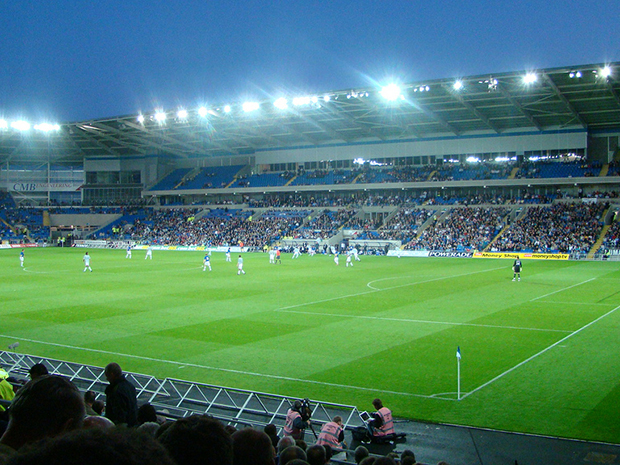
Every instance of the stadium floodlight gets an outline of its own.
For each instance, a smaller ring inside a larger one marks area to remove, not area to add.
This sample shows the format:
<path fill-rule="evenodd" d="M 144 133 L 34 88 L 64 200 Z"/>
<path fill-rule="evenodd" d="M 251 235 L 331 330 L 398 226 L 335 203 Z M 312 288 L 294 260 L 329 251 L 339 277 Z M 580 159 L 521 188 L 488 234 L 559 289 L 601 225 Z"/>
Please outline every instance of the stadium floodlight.
<path fill-rule="evenodd" d="M 274 106 L 279 109 L 283 110 L 288 108 L 288 102 L 286 98 L 282 97 L 280 98 L 279 98 L 274 101 Z"/>
<path fill-rule="evenodd" d="M 470 156 L 471 157 L 467 157 L 466 161 L 469 163 L 479 163 L 481 161 L 478 157 Z"/>
<path fill-rule="evenodd" d="M 573 78 L 581 78 L 582 76 L 582 75 L 581 71 L 572 71 L 569 73 L 569 77 L 572 79 Z"/>
<path fill-rule="evenodd" d="M 226 113 L 230 113 L 231 111 L 231 106 L 229 105 L 227 105 L 223 107 L 223 111 Z"/>
<path fill-rule="evenodd" d="M 187 119 L 188 115 L 188 111 L 184 109 L 180 109 L 177 113 L 177 117 L 180 119 Z"/>
<path fill-rule="evenodd" d="M 293 105 L 297 106 L 306 105 L 310 104 L 311 100 L 310 97 L 295 97 L 293 100 Z"/>
<path fill-rule="evenodd" d="M 247 113 L 250 112 L 254 111 L 259 109 L 260 105 L 258 102 L 244 102 L 242 106 L 243 111 Z"/>
<path fill-rule="evenodd" d="M 527 73 L 523 78 L 524 85 L 525 84 L 532 84 L 536 82 L 537 81 L 537 77 L 535 73 Z"/>
<path fill-rule="evenodd" d="M 60 126 L 58 124 L 42 123 L 34 126 L 34 129 L 39 131 L 46 132 L 56 131 L 60 130 Z"/>
<path fill-rule="evenodd" d="M 394 101 L 401 97 L 401 90 L 399 86 L 393 83 L 386 86 L 382 87 L 380 93 L 386 100 L 390 101 Z"/>
<path fill-rule="evenodd" d="M 332 98 L 328 95 L 325 95 L 323 98 L 324 102 L 329 102 L 331 99 Z"/>
<path fill-rule="evenodd" d="M 313 104 L 319 103 L 318 102 L 318 97 L 314 96 L 312 97 L 310 98 L 312 99 L 310 99 Z"/>
<path fill-rule="evenodd" d="M 157 111 L 154 116 L 155 120 L 161 124 L 163 124 L 166 120 L 166 113 L 162 111 Z"/>
<path fill-rule="evenodd" d="M 21 131 L 26 131 L 30 129 L 30 125 L 28 122 L 21 120 L 17 121 L 12 122 L 10 126 L 14 129 Z"/>
<path fill-rule="evenodd" d="M 612 70 L 610 66 L 606 66 L 600 70 L 600 76 L 604 78 L 608 78 L 611 76 L 612 72 Z"/>
<path fill-rule="evenodd" d="M 0 129 L 6 129 L 8 128 L 8 124 L 7 121 L 0 119 Z"/>
<path fill-rule="evenodd" d="M 204 117 L 206 117 L 208 113 L 208 111 L 206 107 L 200 107 L 198 110 L 198 112 L 199 116 Z"/>
<path fill-rule="evenodd" d="M 140 114 L 139 116 L 138 114 L 137 120 L 140 124 L 144 124 L 145 119 L 144 116 L 145 115 Z"/>
<path fill-rule="evenodd" d="M 453 85 L 453 89 L 456 91 L 463 89 L 464 85 L 462 81 L 460 80 L 456 80 Z"/>

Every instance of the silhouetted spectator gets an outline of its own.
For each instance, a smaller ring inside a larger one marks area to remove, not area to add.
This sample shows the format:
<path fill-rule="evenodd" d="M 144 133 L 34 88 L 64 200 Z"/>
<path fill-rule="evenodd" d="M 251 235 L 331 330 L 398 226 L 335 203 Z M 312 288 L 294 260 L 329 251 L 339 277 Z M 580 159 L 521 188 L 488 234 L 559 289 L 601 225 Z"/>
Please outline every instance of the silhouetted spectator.
<path fill-rule="evenodd" d="M 158 439 L 166 448 L 178 465 L 194 465 L 200 463 L 207 463 L 211 465 L 233 465 L 233 440 L 226 430 L 222 422 L 206 415 L 193 415 L 173 422 L 159 435 Z"/>
<path fill-rule="evenodd" d="M 93 391 L 88 390 L 84 394 L 84 401 L 86 410 L 86 414 L 91 416 L 100 415 L 93 409 L 93 405 L 96 400 L 96 393 Z"/>
<path fill-rule="evenodd" d="M 44 364 L 40 363 L 38 363 L 34 365 L 29 369 L 29 375 L 32 380 L 36 379 L 41 376 L 48 375 L 49 373 L 47 368 Z"/>
<path fill-rule="evenodd" d="M 275 450 L 269 437 L 266 433 L 250 428 L 244 428 L 234 433 L 232 436 L 234 455 L 234 465 L 271 465 L 275 464 Z"/>
<path fill-rule="evenodd" d="M 326 462 L 326 457 L 325 448 L 321 445 L 313 445 L 307 449 L 306 454 L 307 458 L 307 462 L 311 465 L 324 465 Z"/>
<path fill-rule="evenodd" d="M 132 429 L 120 428 L 105 429 L 84 429 L 72 432 L 57 438 L 40 441 L 30 446 L 25 446 L 24 450 L 12 457 L 8 463 L 12 465 L 113 465 L 175 465 L 163 446 L 154 439 Z"/>
<path fill-rule="evenodd" d="M 307 458 L 306 453 L 298 446 L 290 446 L 282 451 L 279 457 L 278 465 L 285 465 L 291 461 L 296 459 L 300 459 L 305 461 Z"/>
<path fill-rule="evenodd" d="M 366 457 L 369 457 L 369 453 L 368 449 L 364 446 L 359 445 L 355 450 L 354 453 L 354 459 L 356 464 L 360 464 Z"/>
<path fill-rule="evenodd" d="M 9 414 L 9 423 L 6 431 L 0 440 L 0 444 L 16 450 L 20 449 L 25 445 L 47 437 L 54 437 L 68 431 L 81 427 L 85 414 L 85 409 L 81 393 L 70 381 L 65 378 L 54 375 L 45 375 L 29 382 L 21 388 L 13 400 Z"/>
<path fill-rule="evenodd" d="M 124 377 L 121 367 L 116 363 L 109 363 L 105 369 L 105 375 L 109 383 L 105 390 L 106 397 L 105 412 L 105 416 L 111 420 L 117 425 L 124 424 L 130 427 L 135 425 L 137 421 L 137 405 L 136 392 L 135 387 Z"/>
<path fill-rule="evenodd" d="M 270 438 L 275 451 L 276 448 L 277 450 L 277 446 L 280 439 L 278 435 L 277 434 L 277 429 L 275 425 L 273 424 L 269 424 L 264 427 L 264 431 Z"/>

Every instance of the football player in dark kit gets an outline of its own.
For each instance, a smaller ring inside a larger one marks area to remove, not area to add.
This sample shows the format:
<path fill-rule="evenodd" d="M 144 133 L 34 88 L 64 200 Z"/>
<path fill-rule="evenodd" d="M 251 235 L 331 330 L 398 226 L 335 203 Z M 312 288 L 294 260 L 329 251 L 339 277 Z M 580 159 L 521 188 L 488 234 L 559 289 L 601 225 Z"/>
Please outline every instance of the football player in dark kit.
<path fill-rule="evenodd" d="M 513 277 L 512 281 L 515 281 L 517 278 L 519 282 L 521 278 L 521 274 L 522 264 L 519 258 L 516 258 L 514 262 L 512 267 L 513 273 Z"/>

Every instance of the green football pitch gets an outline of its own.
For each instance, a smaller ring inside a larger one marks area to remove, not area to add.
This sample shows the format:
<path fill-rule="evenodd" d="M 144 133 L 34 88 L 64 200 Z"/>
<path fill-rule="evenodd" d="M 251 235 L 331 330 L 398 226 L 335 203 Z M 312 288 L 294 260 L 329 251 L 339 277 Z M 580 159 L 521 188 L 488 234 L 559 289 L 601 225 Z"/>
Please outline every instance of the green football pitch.
<path fill-rule="evenodd" d="M 400 417 L 550 435 L 620 443 L 620 272 L 615 262 L 525 261 L 522 281 L 512 282 L 511 260 L 365 257 L 347 269 L 343 258 L 337 267 L 330 256 L 283 257 L 281 265 L 269 264 L 267 254 L 244 254 L 246 275 L 236 275 L 236 253 L 231 264 L 219 252 L 212 255 L 212 271 L 202 272 L 202 252 L 155 251 L 153 260 L 145 260 L 143 251 L 134 251 L 132 260 L 125 259 L 125 250 L 89 250 L 93 272 L 83 272 L 82 249 L 26 249 L 25 269 L 19 268 L 19 249 L 0 250 L 0 342 L 4 347 L 17 341 L 21 353 L 100 366 L 116 360 L 127 371 L 284 395 L 355 405 L 362 410 L 372 409 L 371 400 L 378 396 Z M 461 392 L 457 401 L 457 346 L 461 351 Z"/>

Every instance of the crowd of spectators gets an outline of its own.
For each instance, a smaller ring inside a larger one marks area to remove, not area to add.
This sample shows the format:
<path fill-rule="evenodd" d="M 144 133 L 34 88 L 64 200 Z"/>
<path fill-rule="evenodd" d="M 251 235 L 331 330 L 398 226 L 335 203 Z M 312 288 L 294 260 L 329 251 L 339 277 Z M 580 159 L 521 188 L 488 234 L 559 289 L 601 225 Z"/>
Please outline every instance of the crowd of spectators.
<path fill-rule="evenodd" d="M 346 208 L 335 211 L 326 210 L 310 221 L 307 225 L 296 232 L 296 237 L 306 239 L 327 239 L 333 236 L 337 231 L 337 230 L 345 225 L 357 214 L 357 209 Z"/>
<path fill-rule="evenodd" d="M 1 380 L 14 390 L 7 415 L 0 416 L 0 465 L 111 465 L 194 465 L 203 463 L 213 465 L 325 465 L 331 463 L 341 449 L 332 449 L 332 445 L 320 443 L 307 443 L 302 436 L 297 439 L 283 431 L 283 437 L 278 437 L 276 425 L 238 428 L 208 415 L 195 414 L 175 420 L 171 420 L 159 415 L 151 404 L 143 403 L 139 408 L 135 388 L 116 363 L 107 364 L 104 373 L 109 383 L 105 390 L 103 410 L 95 411 L 96 395 L 92 390 L 82 394 L 69 379 L 59 375 L 49 374 L 44 364 L 40 363 L 30 369 L 31 380 L 24 384 L 8 376 L 13 385 L 4 379 L 9 375 L 4 369 Z M 360 446 L 349 456 L 356 464 L 377 465 L 416 464 L 415 455 L 411 450 L 385 455 L 371 455 L 366 447 Z M 347 459 L 345 451 L 337 459 Z"/>
<path fill-rule="evenodd" d="M 450 251 L 483 250 L 504 226 L 509 209 L 505 207 L 458 207 L 451 210 L 446 217 L 435 220 L 433 224 L 424 230 L 421 235 L 406 244 L 406 249 L 415 250 L 433 250 Z"/>
<path fill-rule="evenodd" d="M 511 224 L 493 244 L 493 250 L 508 251 L 531 251 L 537 253 L 588 253 L 600 234 L 603 224 L 602 214 L 607 208 L 609 204 L 600 202 L 592 203 L 571 203 L 558 203 L 551 206 L 534 206 L 529 208 L 524 215 Z"/>

